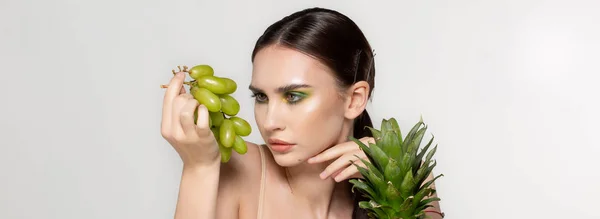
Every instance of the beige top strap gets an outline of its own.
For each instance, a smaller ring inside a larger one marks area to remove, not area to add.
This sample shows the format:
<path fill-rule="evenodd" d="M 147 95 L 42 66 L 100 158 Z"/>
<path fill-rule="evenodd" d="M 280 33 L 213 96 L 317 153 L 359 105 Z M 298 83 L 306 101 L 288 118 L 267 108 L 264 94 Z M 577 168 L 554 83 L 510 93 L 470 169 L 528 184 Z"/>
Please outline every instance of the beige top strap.
<path fill-rule="evenodd" d="M 261 145 L 258 146 L 259 150 L 261 159 L 261 173 L 260 190 L 259 195 L 258 206 L 257 219 L 262 219 L 263 211 L 264 190 L 264 189 L 266 182 L 266 162 L 265 158 L 264 147 Z"/>

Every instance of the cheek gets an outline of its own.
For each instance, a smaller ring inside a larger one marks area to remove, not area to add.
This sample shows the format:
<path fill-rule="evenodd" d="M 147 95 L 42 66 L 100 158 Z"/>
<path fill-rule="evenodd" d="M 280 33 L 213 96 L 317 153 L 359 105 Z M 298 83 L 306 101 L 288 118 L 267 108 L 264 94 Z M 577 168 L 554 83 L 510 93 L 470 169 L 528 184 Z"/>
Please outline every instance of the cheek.
<path fill-rule="evenodd" d="M 254 109 L 254 113 L 255 121 L 260 131 L 262 132 L 264 122 L 266 118 L 266 107 L 265 107 L 262 105 L 255 103 Z"/>
<path fill-rule="evenodd" d="M 302 112 L 297 112 L 297 116 L 294 117 L 294 123 L 298 125 L 293 129 L 303 141 L 305 147 L 310 148 L 310 152 L 317 152 L 322 150 L 334 143 L 339 137 L 339 135 L 343 127 L 344 116 L 343 115 L 343 110 L 340 103 L 329 100 L 320 100 L 316 99 L 313 101 L 305 103 L 305 106 L 301 108 Z"/>

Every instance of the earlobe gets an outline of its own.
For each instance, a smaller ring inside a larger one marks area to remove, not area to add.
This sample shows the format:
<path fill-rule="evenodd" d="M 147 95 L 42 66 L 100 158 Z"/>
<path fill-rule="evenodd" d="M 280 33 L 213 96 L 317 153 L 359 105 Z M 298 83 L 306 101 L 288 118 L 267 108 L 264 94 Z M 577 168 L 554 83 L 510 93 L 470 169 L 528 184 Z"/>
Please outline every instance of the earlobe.
<path fill-rule="evenodd" d="M 364 81 L 359 81 L 350 87 L 348 91 L 347 100 L 348 102 L 346 110 L 346 118 L 350 119 L 354 119 L 360 115 L 365 109 L 368 102 L 369 96 L 370 87 L 368 83 Z"/>

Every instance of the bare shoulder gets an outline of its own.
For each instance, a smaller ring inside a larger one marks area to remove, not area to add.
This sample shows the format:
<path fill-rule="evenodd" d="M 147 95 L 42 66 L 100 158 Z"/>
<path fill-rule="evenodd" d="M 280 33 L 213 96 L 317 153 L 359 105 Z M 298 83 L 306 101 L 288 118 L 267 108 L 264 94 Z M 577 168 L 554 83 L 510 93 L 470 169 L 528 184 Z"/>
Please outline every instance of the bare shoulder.
<path fill-rule="evenodd" d="M 217 213 L 218 218 L 241 218 L 241 215 L 254 214 L 254 206 L 248 206 L 249 200 L 253 200 L 253 197 L 257 196 L 258 190 L 258 185 L 260 181 L 261 166 L 259 145 L 250 142 L 246 142 L 248 149 L 246 153 L 242 155 L 233 152 L 229 162 L 221 164 L 220 173 L 219 189 Z"/>
<path fill-rule="evenodd" d="M 230 178 L 237 183 L 248 184 L 249 181 L 260 180 L 261 168 L 261 157 L 259 149 L 261 146 L 251 142 L 246 142 L 248 149 L 246 153 L 241 155 L 237 153 L 232 152 L 231 158 L 229 162 L 222 164 L 221 173 L 221 179 Z"/>

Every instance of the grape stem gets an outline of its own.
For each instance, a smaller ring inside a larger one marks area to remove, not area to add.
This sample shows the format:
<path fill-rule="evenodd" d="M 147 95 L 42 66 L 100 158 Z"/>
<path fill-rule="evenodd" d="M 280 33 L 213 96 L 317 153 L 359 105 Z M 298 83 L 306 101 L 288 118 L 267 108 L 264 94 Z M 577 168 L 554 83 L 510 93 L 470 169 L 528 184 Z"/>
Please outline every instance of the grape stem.
<path fill-rule="evenodd" d="M 174 76 L 175 75 L 179 72 L 188 72 L 188 67 L 184 65 L 182 70 L 182 66 L 177 66 L 177 67 L 179 71 L 177 73 L 173 68 L 172 72 Z M 190 81 L 185 82 L 183 83 L 191 86 L 194 81 L 195 83 L 195 80 Z M 168 85 L 163 85 L 165 84 L 159 86 L 164 89 L 164 88 L 168 88 Z"/>
<path fill-rule="evenodd" d="M 189 85 L 192 86 L 193 81 L 187 81 L 183 82 L 183 84 Z M 161 88 L 168 88 L 168 85 L 162 84 L 164 85 L 160 85 Z"/>
<path fill-rule="evenodd" d="M 181 66 L 177 66 L 177 67 L 180 73 L 181 72 L 188 72 L 188 67 L 184 65 L 182 70 Z M 177 73 L 173 68 L 172 73 L 175 75 Z"/>

